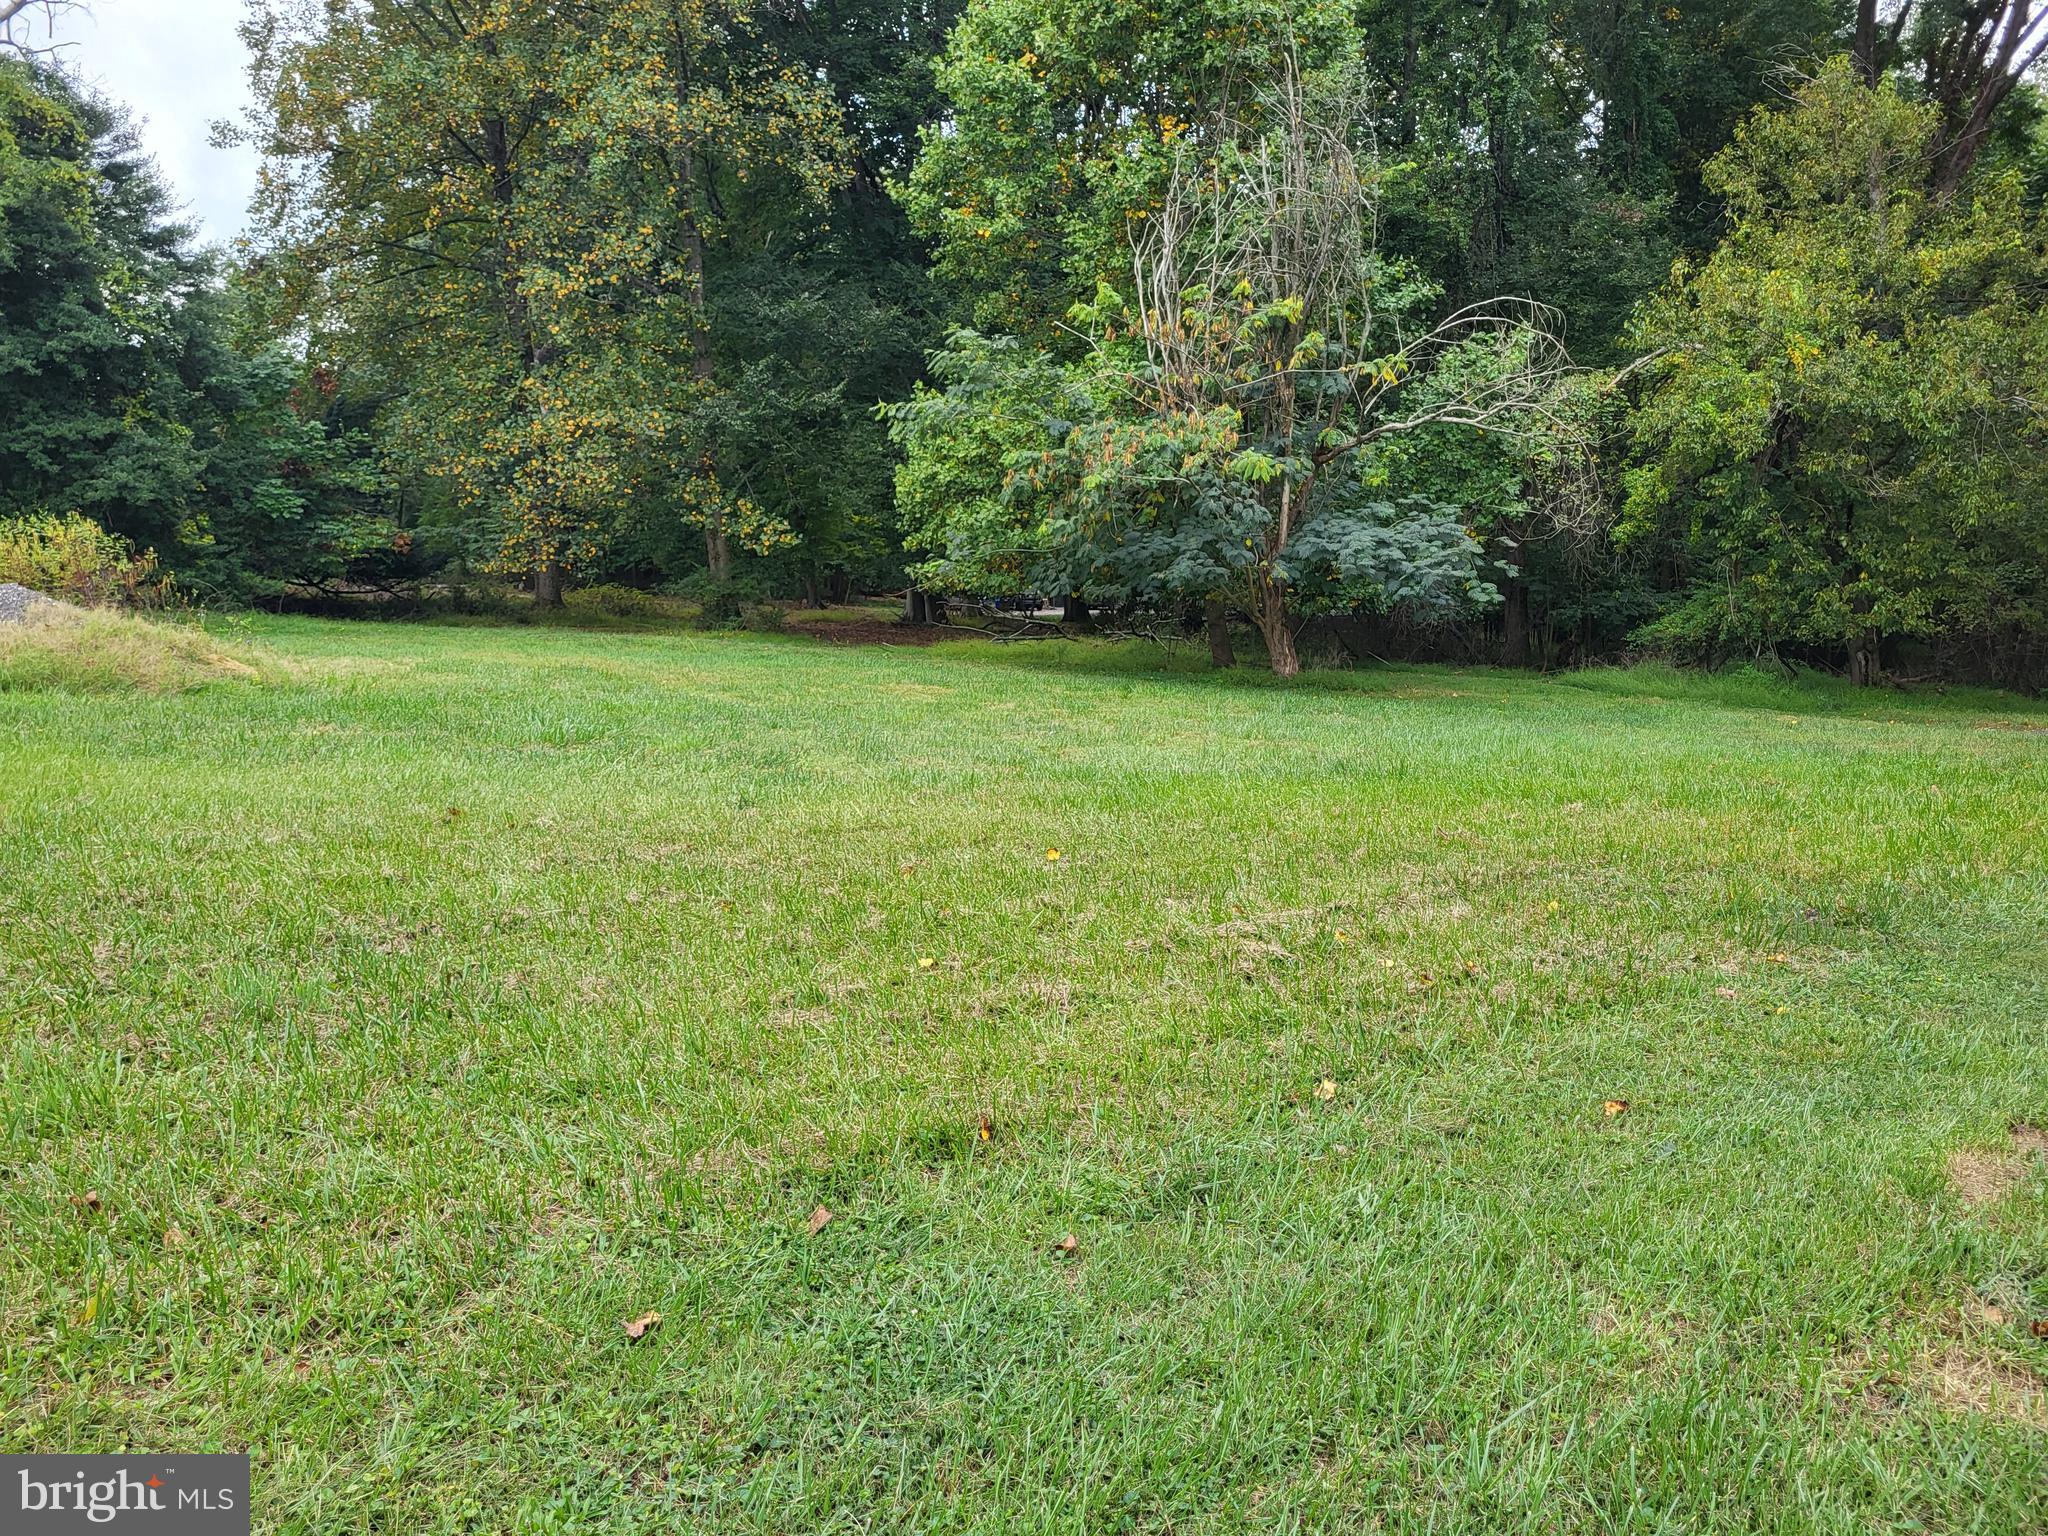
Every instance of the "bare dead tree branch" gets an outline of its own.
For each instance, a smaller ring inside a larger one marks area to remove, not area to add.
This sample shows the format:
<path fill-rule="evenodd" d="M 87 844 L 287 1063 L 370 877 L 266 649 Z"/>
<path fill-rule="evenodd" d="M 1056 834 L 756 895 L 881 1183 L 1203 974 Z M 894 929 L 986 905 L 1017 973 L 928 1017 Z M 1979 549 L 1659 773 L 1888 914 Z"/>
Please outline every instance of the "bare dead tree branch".
<path fill-rule="evenodd" d="M 66 45 L 55 41 L 56 20 L 61 14 L 85 9 L 80 0 L 0 0 L 0 53 L 11 53 L 23 57 L 40 57 L 53 54 Z M 43 46 L 33 45 L 30 22 L 39 15 L 45 39 Z"/>

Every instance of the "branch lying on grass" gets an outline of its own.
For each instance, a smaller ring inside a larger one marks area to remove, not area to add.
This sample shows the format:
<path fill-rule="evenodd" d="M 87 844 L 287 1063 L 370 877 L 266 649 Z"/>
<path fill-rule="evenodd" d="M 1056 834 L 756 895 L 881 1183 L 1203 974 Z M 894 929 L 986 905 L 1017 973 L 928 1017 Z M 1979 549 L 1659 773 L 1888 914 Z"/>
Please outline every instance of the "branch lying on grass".
<path fill-rule="evenodd" d="M 1177 632 L 1169 622 L 1155 621 L 1148 624 L 1125 627 L 1099 628 L 1096 632 L 1098 638 L 1112 641 L 1139 640 L 1167 649 L 1190 643 L 1186 636 Z"/>
<path fill-rule="evenodd" d="M 991 615 L 989 624 L 967 624 L 948 621 L 942 627 L 964 631 L 983 638 L 999 641 L 1009 641 L 1031 638 L 1067 638 L 1067 633 L 1058 623 L 1021 616 Z M 1014 626 L 1004 631 L 992 626 L 1005 617 Z"/>

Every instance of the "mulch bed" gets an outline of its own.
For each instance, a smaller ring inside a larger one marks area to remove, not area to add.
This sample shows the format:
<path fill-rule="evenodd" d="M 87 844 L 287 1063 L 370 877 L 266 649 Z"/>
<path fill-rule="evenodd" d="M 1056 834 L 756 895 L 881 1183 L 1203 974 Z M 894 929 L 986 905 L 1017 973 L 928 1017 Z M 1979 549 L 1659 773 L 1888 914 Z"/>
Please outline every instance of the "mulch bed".
<path fill-rule="evenodd" d="M 789 632 L 840 645 L 877 645 L 928 646 L 942 639 L 961 636 L 961 631 L 940 626 L 911 625 L 892 620 L 862 620 L 806 624 L 793 617 L 786 626 Z"/>

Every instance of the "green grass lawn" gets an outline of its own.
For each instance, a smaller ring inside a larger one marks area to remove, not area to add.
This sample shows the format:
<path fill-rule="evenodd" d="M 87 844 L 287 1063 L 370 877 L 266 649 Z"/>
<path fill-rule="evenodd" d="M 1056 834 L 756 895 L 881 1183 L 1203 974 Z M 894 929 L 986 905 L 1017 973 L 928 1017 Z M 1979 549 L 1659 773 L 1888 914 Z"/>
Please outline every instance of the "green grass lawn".
<path fill-rule="evenodd" d="M 1934 699 L 1626 672 L 1542 680 L 1417 667 L 1308 678 L 1291 688 L 1104 646 L 859 648 L 771 638 L 263 621 L 288 675 L 172 696 L 0 693 L 0 1450 L 251 1449 L 258 1529 L 317 1532 L 2042 1531 L 2048 1453 L 2048 1188 L 2031 1132 L 2048 1114 L 2048 714 L 1989 695 Z"/>

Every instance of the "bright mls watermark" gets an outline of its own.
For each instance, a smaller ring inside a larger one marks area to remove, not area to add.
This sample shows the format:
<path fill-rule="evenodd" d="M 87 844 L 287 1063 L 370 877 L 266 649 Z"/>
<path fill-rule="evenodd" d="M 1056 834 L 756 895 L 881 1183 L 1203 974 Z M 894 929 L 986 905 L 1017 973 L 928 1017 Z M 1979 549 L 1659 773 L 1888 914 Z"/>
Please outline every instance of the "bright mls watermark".
<path fill-rule="evenodd" d="M 12 1536 L 66 1536 L 70 1533 L 113 1531 L 143 1536 L 248 1536 L 250 1472 L 247 1454 L 203 1455 L 0 1455 L 0 1533 Z"/>

